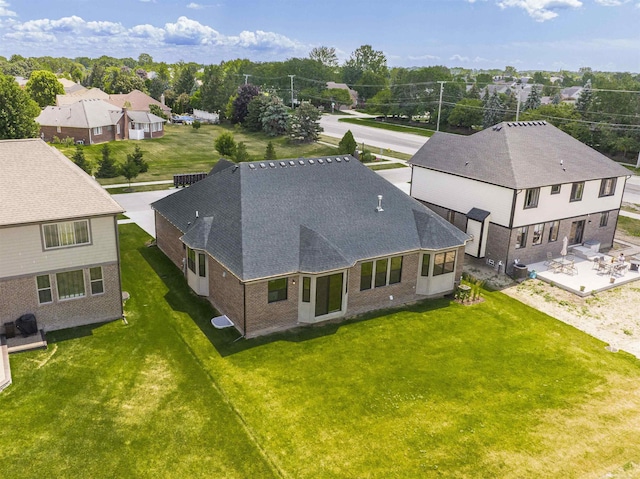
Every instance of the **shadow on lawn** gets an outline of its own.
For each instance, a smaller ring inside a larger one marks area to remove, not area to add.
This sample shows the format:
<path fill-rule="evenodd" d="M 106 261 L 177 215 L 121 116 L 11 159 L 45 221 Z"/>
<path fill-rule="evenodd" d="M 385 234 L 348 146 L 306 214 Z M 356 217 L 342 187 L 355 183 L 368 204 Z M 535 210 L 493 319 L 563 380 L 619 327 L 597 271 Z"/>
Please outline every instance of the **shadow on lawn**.
<path fill-rule="evenodd" d="M 190 288 L 179 270 L 156 246 L 138 248 L 139 252 L 164 283 L 168 290 L 165 299 L 172 309 L 189 315 L 222 357 L 227 356 L 256 347 L 278 341 L 302 342 L 334 334 L 341 328 L 357 323 L 384 316 L 400 311 L 407 311 L 420 313 L 446 307 L 450 304 L 452 298 L 434 299 L 426 300 L 403 307 L 380 310 L 347 319 L 339 319 L 315 325 L 302 325 L 288 330 L 245 340 L 235 328 L 230 328 L 218 330 L 211 325 L 210 319 L 218 314 L 209 302 L 205 299 L 196 295 Z"/>

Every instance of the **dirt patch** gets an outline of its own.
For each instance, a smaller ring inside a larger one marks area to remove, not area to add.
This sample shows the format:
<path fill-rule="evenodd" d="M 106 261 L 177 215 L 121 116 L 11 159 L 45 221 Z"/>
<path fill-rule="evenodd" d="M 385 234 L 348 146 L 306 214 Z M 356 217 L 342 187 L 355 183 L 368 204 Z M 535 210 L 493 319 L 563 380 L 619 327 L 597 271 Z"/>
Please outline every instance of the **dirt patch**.
<path fill-rule="evenodd" d="M 518 300 L 603 341 L 618 348 L 640 358 L 640 317 L 636 309 L 640 299 L 640 283 L 631 283 L 583 298 L 539 280 L 529 279 L 523 283 L 503 289 L 504 293 Z"/>

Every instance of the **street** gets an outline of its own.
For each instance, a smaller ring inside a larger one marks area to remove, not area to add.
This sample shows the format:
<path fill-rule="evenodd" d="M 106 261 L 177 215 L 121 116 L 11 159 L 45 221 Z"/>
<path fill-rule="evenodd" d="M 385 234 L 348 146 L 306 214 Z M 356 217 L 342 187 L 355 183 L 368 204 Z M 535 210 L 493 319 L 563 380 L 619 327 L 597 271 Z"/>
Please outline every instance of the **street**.
<path fill-rule="evenodd" d="M 349 118 L 349 116 L 343 115 L 322 115 L 320 123 L 324 130 L 325 135 L 337 138 L 342 138 L 347 131 L 351 130 L 360 149 L 363 142 L 366 148 L 371 150 L 373 154 L 380 153 L 380 148 L 387 149 L 411 155 L 413 155 L 429 138 L 417 135 L 392 131 L 347 123 L 337 121 L 342 118 Z"/>

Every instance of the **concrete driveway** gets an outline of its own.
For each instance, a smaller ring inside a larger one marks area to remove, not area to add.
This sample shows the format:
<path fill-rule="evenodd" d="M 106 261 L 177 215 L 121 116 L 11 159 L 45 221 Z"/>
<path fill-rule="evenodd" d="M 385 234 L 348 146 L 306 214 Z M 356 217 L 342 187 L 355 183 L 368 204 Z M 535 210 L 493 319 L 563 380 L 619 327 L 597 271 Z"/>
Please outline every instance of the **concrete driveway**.
<path fill-rule="evenodd" d="M 150 206 L 150 204 L 177 191 L 177 189 L 169 189 L 165 190 L 111 195 L 126 211 L 125 215 L 129 217 L 129 220 L 119 220 L 118 224 L 136 223 L 150 235 L 155 238 L 155 222 L 154 213 Z"/>

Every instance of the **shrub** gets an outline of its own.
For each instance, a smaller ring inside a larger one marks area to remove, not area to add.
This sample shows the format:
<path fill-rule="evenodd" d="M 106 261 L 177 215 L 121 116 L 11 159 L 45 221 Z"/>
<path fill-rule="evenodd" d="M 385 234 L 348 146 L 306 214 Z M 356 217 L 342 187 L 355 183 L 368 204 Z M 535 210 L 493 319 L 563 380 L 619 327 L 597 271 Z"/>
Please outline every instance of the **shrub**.
<path fill-rule="evenodd" d="M 237 144 L 236 151 L 234 156 L 236 162 L 241 162 L 248 161 L 250 158 L 246 147 L 244 143 L 245 142 L 240 142 Z"/>
<path fill-rule="evenodd" d="M 201 122 L 198 120 L 194 120 L 192 123 L 192 128 L 197 130 L 200 129 L 201 125 Z"/>
<path fill-rule="evenodd" d="M 216 150 L 224 157 L 233 158 L 235 154 L 237 146 L 232 133 L 224 132 L 214 141 L 214 145 Z"/>

